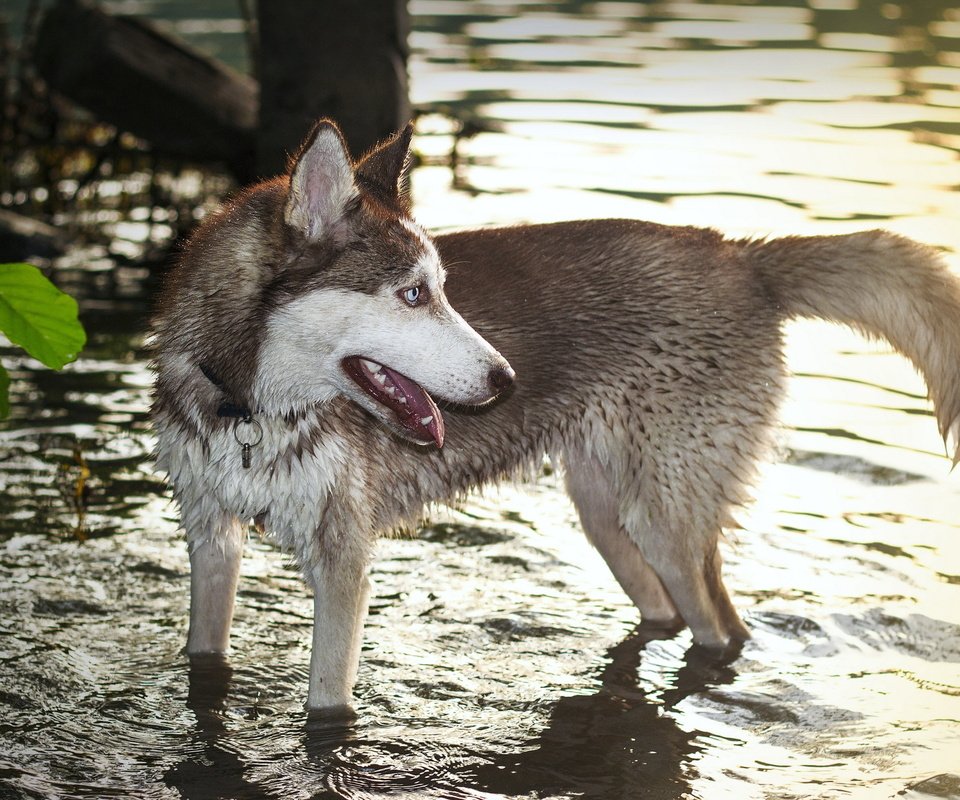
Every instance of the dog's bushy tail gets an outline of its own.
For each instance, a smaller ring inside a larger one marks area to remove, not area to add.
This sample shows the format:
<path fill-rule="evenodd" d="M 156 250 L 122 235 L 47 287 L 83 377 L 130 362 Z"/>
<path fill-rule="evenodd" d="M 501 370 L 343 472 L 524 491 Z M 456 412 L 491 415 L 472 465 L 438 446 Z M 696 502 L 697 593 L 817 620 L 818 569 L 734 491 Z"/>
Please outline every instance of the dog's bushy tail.
<path fill-rule="evenodd" d="M 747 243 L 746 248 L 752 265 L 786 317 L 813 317 L 846 324 L 870 337 L 881 337 L 912 361 L 923 376 L 935 408 L 939 428 L 955 467 L 960 459 L 960 278 L 952 274 L 935 250 L 903 237 L 880 230 L 840 236 L 794 237 Z"/>

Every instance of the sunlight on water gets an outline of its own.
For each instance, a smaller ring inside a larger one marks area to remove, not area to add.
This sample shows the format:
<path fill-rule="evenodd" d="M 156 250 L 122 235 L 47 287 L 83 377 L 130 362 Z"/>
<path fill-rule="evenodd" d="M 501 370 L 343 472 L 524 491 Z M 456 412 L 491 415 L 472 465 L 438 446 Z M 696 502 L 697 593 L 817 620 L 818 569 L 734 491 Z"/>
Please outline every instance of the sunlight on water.
<path fill-rule="evenodd" d="M 130 272 L 112 290 L 98 277 L 115 264 L 108 254 L 79 252 L 69 256 L 64 285 L 82 297 L 92 340 L 82 360 L 56 376 L 4 349 L 13 378 L 13 416 L 0 426 L 0 675 L 0 792 L 5 796 L 420 798 L 960 798 L 960 480 L 949 469 L 921 379 L 902 358 L 845 330 L 809 321 L 788 326 L 790 381 L 778 462 L 766 467 L 725 551 L 728 583 L 754 634 L 738 660 L 720 665 L 692 652 L 688 633 L 657 641 L 634 628 L 638 617 L 582 534 L 558 476 L 548 469 L 538 483 L 488 490 L 457 509 L 438 512 L 418 538 L 381 541 L 360 674 L 356 723 L 305 721 L 303 710 L 312 615 L 308 594 L 281 554 L 254 536 L 247 551 L 230 658 L 188 665 L 181 652 L 186 630 L 188 569 L 171 502 L 148 458 L 153 443 L 146 421 L 150 376 L 142 343 L 150 282 Z M 413 0 L 411 91 L 420 112 L 412 188 L 417 217 L 432 229 L 609 216 L 715 227 L 735 236 L 830 234 L 882 227 L 938 245 L 960 272 L 960 9 L 943 0 L 923 4 L 813 0 L 803 4 Z M 165 18 L 167 27 L 242 68 L 247 60 L 234 2 L 137 1 L 112 5 Z M 136 222 L 116 225 L 117 239 L 138 243 L 156 229 Z M 90 470 L 87 501 L 76 500 L 81 463 Z"/>

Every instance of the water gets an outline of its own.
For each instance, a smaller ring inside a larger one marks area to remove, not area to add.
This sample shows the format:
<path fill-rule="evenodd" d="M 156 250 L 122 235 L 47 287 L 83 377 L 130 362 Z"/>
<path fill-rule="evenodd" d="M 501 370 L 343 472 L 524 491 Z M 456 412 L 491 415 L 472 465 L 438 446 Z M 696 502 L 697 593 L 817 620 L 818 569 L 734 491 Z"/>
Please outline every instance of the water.
<path fill-rule="evenodd" d="M 147 267 L 126 261 L 117 275 L 102 272 L 150 232 L 120 225 L 111 249 L 74 251 L 66 260 L 61 281 L 80 296 L 92 341 L 79 362 L 57 376 L 4 349 L 13 377 L 14 417 L 0 426 L 0 797 L 368 798 L 874 798 L 960 797 L 960 482 L 950 474 L 919 377 L 899 358 L 838 328 L 807 322 L 789 328 L 790 383 L 781 462 L 764 469 L 753 506 L 725 551 L 728 583 L 754 634 L 737 661 L 715 665 L 689 652 L 689 635 L 649 642 L 635 629 L 636 615 L 579 532 L 575 516 L 549 470 L 536 484 L 504 487 L 441 513 L 417 540 L 383 540 L 373 571 L 375 586 L 359 680 L 356 721 L 308 720 L 303 710 L 312 609 L 297 575 L 269 543 L 253 537 L 247 550 L 230 659 L 189 666 L 181 651 L 186 631 L 189 573 L 173 506 L 148 458 L 152 442 L 146 419 L 150 378 L 141 342 L 152 285 Z M 960 7 L 949 2 L 893 3 L 811 0 L 808 5 L 414 0 L 412 92 L 421 108 L 413 189 L 419 218 L 432 228 L 612 215 L 715 226 L 735 235 L 835 233 L 880 226 L 941 246 L 960 270 Z M 185 0 L 146 0 L 127 7 L 161 15 L 185 36 L 243 66 L 245 56 L 232 2 L 204 4 L 204 18 Z M 75 500 L 82 461 L 90 471 L 85 504 Z"/>

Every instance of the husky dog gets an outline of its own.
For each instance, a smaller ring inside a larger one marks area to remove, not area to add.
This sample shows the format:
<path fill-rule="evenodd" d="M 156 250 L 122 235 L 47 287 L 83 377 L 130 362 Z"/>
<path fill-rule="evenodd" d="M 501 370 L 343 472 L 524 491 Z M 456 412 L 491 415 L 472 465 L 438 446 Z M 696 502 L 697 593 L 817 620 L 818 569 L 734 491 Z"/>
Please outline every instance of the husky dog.
<path fill-rule="evenodd" d="M 425 504 L 452 500 L 474 486 L 531 471 L 546 453 L 560 464 L 585 531 L 649 626 L 689 626 L 697 644 L 719 649 L 749 637 L 722 584 L 718 538 L 743 502 L 757 462 L 769 450 L 785 380 L 781 324 L 798 316 L 825 318 L 889 341 L 922 371 L 951 453 L 960 439 L 960 285 L 931 249 L 879 230 L 843 236 L 731 242 L 712 230 L 621 220 L 599 220 L 469 231 L 430 238 L 413 220 L 398 186 L 408 154 L 410 127 L 354 164 L 334 123 L 319 122 L 284 175 L 246 190 L 199 226 L 166 281 L 155 323 L 156 423 L 159 463 L 171 480 L 191 552 L 191 609 L 187 652 L 223 651 L 228 641 L 246 527 L 253 520 L 296 557 L 316 600 L 308 708 L 349 706 L 358 663 L 372 545 L 379 533 L 416 522 Z"/>

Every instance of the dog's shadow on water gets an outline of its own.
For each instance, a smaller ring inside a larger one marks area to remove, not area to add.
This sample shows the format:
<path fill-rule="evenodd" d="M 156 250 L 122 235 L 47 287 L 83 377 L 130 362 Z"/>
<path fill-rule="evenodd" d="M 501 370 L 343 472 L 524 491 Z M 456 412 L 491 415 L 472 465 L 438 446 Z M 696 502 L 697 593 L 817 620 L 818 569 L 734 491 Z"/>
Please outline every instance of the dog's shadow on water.
<path fill-rule="evenodd" d="M 664 634 L 639 626 L 607 652 L 609 662 L 599 675 L 600 687 L 595 693 L 567 696 L 555 703 L 544 730 L 509 753 L 494 755 L 467 775 L 445 775 L 440 784 L 459 783 L 504 796 L 575 795 L 596 800 L 623 797 L 675 798 L 689 791 L 689 764 L 702 747 L 695 740 L 699 734 L 682 730 L 671 715 L 662 713 L 686 698 L 711 687 L 732 683 L 737 673 L 729 666 L 737 652 L 719 656 L 692 647 L 670 685 L 653 699 L 639 687 L 638 669 L 647 645 Z M 233 671 L 225 657 L 213 654 L 190 658 L 187 706 L 197 721 L 187 753 L 164 773 L 163 782 L 187 800 L 275 798 L 288 797 L 292 788 L 266 784 L 251 777 L 251 767 L 231 748 L 231 734 L 225 713 Z M 308 789 L 317 798 L 344 796 L 330 791 L 328 770 L 338 764 L 362 797 L 362 784 L 372 777 L 343 762 L 343 748 L 358 739 L 353 718 L 308 718 L 303 725 L 303 756 L 312 775 Z"/>
<path fill-rule="evenodd" d="M 185 800 L 252 800 L 289 797 L 289 787 L 270 786 L 249 778 L 251 765 L 231 749 L 231 731 L 225 715 L 234 670 L 222 653 L 190 656 L 187 707 L 195 716 L 196 724 L 188 751 L 180 761 L 168 769 L 163 776 L 164 784 L 178 791 Z M 355 737 L 353 718 L 347 716 L 322 720 L 307 716 L 304 733 L 305 756 L 317 764 Z"/>
<path fill-rule="evenodd" d="M 489 792 L 511 796 L 572 795 L 599 800 L 641 796 L 648 798 L 670 800 L 688 794 L 691 758 L 704 748 L 695 741 L 699 734 L 682 730 L 671 715 L 663 713 L 686 698 L 712 687 L 732 683 L 737 674 L 730 665 L 739 653 L 739 647 L 722 655 L 691 646 L 671 685 L 654 701 L 639 686 L 638 670 L 645 649 L 652 640 L 665 637 L 663 631 L 652 631 L 641 625 L 608 651 L 609 663 L 600 673 L 601 688 L 594 694 L 565 696 L 552 709 L 546 728 L 537 736 L 523 743 L 514 753 L 503 755 L 476 771 L 476 784 Z"/>
<path fill-rule="evenodd" d="M 178 763 L 169 768 L 163 776 L 164 784 L 177 790 L 186 800 L 213 800 L 217 798 L 268 798 L 281 796 L 245 777 L 248 766 L 238 755 L 224 746 L 229 735 L 224 712 L 233 671 L 226 658 L 221 653 L 190 657 L 187 706 L 197 719 L 191 751 Z"/>

